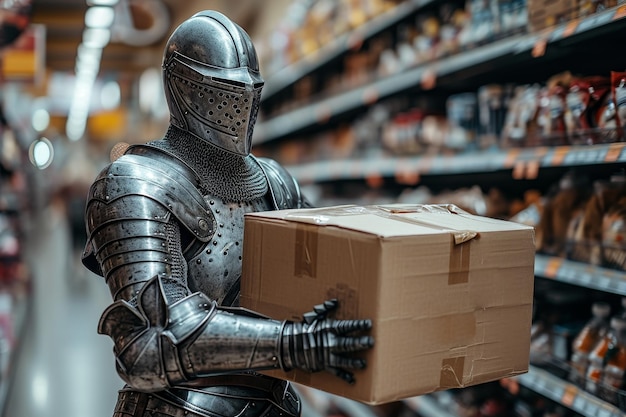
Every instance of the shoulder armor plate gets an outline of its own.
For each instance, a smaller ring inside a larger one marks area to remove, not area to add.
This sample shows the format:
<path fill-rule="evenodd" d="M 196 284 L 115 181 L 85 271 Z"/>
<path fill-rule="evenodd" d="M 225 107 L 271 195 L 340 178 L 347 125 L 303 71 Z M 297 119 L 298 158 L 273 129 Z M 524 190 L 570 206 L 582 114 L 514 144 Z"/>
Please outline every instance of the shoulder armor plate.
<path fill-rule="evenodd" d="M 125 154 L 112 163 L 100 173 L 90 188 L 87 200 L 87 205 L 96 201 L 101 202 L 107 205 L 125 197 L 139 196 L 147 198 L 176 217 L 181 224 L 192 233 L 195 238 L 203 242 L 209 241 L 216 230 L 216 220 L 209 206 L 199 189 L 199 180 L 194 171 L 177 158 L 157 148 L 143 145 L 136 145 L 129 148 Z M 100 224 L 93 224 L 96 218 L 101 222 L 105 222 L 107 215 L 87 217 L 88 243 L 83 256 L 85 264 L 92 263 L 87 259 L 92 251 L 91 236 Z M 133 218 L 145 218 L 150 215 L 139 207 L 127 207 L 128 213 L 114 213 L 111 215 Z M 151 216 L 163 214 L 155 212 Z"/>
<path fill-rule="evenodd" d="M 272 197 L 272 201 L 276 209 L 284 209 L 299 208 L 303 207 L 303 201 L 299 186 L 291 174 L 282 166 L 272 159 L 259 157 L 255 158 L 263 170 L 267 177 Z"/>
<path fill-rule="evenodd" d="M 213 235 L 216 223 L 212 212 L 196 186 L 195 178 L 186 176 L 176 167 L 161 160 L 142 155 L 127 154 L 114 161 L 96 180 L 90 189 L 88 200 L 93 199 L 108 203 L 122 197 L 132 195 L 139 195 L 153 200 L 161 204 L 169 211 L 199 240 L 208 241 Z"/>

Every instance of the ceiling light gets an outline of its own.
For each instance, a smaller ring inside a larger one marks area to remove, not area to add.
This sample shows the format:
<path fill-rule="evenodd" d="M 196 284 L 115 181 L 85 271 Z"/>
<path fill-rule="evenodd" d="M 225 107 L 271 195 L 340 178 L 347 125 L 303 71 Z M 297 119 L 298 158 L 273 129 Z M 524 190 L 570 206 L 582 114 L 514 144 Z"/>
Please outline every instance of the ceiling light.
<path fill-rule="evenodd" d="M 114 6 L 118 4 L 119 0 L 87 0 L 87 5 L 90 6 Z"/>
<path fill-rule="evenodd" d="M 111 37 L 111 33 L 109 29 L 103 28 L 86 28 L 83 33 L 83 45 L 93 48 L 98 48 L 102 49 L 107 45 Z"/>
<path fill-rule="evenodd" d="M 109 7 L 101 6 L 95 6 L 87 9 L 85 16 L 85 23 L 88 28 L 107 28 L 111 26 L 114 20 L 115 14 L 113 8 Z"/>

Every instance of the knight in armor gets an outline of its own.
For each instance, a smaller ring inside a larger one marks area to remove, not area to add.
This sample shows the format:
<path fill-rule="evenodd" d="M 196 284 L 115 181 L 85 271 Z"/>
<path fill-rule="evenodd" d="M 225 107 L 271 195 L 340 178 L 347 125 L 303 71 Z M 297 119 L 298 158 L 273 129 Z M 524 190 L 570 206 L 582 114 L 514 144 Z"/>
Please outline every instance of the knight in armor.
<path fill-rule="evenodd" d="M 276 162 L 251 155 L 251 140 L 263 85 L 253 44 L 244 30 L 217 11 L 199 12 L 177 27 L 167 42 L 163 63 L 163 79 L 171 123 L 163 139 L 131 146 L 100 173 L 90 188 L 85 214 L 88 238 L 82 260 L 88 268 L 104 278 L 114 300 L 99 320 L 98 331 L 113 338 L 117 371 L 126 384 L 119 394 L 114 417 L 142 416 L 267 417 L 300 415 L 300 400 L 290 383 L 258 373 L 267 369 L 326 371 L 353 383 L 353 370 L 365 367 L 365 361 L 353 353 L 373 347 L 372 337 L 362 334 L 371 328 L 370 320 L 335 320 L 329 316 L 338 303 L 329 300 L 318 306 L 300 322 L 273 320 L 238 307 L 242 257 L 244 214 L 253 211 L 308 207 L 295 180 Z"/>

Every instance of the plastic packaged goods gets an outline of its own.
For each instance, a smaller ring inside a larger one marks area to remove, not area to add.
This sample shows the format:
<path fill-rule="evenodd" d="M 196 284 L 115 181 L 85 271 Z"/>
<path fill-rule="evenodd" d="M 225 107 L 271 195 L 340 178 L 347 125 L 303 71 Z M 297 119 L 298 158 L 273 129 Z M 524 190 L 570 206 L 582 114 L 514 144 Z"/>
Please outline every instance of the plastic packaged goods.
<path fill-rule="evenodd" d="M 603 266 L 626 271 L 626 196 L 620 199 L 607 211 L 603 217 L 602 230 L 602 246 Z"/>
<path fill-rule="evenodd" d="M 478 129 L 478 99 L 476 94 L 472 93 L 463 93 L 450 96 L 447 100 L 446 105 L 449 130 L 445 140 L 445 148 L 456 151 L 463 151 L 475 145 L 475 136 Z"/>
<path fill-rule="evenodd" d="M 618 316 L 612 318 L 610 322 L 610 330 L 596 345 L 589 356 L 589 363 L 586 375 L 587 377 L 585 389 L 590 392 L 598 395 L 603 393 L 603 385 L 610 383 L 611 385 L 618 384 L 620 388 L 626 367 L 626 349 L 624 343 L 626 340 L 626 319 Z M 611 368 L 605 368 L 610 362 Z M 608 376 L 606 373 L 607 369 L 609 372 Z"/>
<path fill-rule="evenodd" d="M 594 182 L 593 192 L 585 206 L 583 215 L 576 229 L 573 240 L 569 242 L 566 251 L 566 256 L 571 259 L 599 266 L 615 267 L 619 268 L 619 260 L 623 258 L 624 249 L 624 242 L 620 241 L 624 233 L 622 222 L 624 218 L 623 211 L 618 208 L 622 206 L 619 202 L 626 196 L 626 176 L 622 174 L 615 174 L 608 180 L 599 180 Z M 606 213 L 611 213 L 605 219 Z"/>
<path fill-rule="evenodd" d="M 609 317 L 611 309 L 609 304 L 605 302 L 595 302 L 592 306 L 592 317 L 575 339 L 572 345 L 572 355 L 571 359 L 572 371 L 570 375 L 570 380 L 576 383 L 582 383 L 588 367 L 589 356 L 592 350 L 602 338 L 606 336 L 609 328 Z"/>
<path fill-rule="evenodd" d="M 619 128 L 623 130 L 626 125 L 626 72 L 611 71 L 611 82 L 612 90 L 615 102 L 615 106 L 617 114 L 617 119 Z"/>
<path fill-rule="evenodd" d="M 537 121 L 540 87 L 537 83 L 533 85 L 524 85 L 516 87 L 508 107 L 501 139 L 501 146 L 504 148 L 528 146 L 533 146 L 533 139 L 538 137 L 537 126 Z"/>
<path fill-rule="evenodd" d="M 626 319 L 617 317 L 616 320 L 618 323 L 615 329 L 615 337 L 612 342 L 607 353 L 607 357 L 606 364 L 603 371 L 602 382 L 602 389 L 605 391 L 600 394 L 603 398 L 613 403 L 617 403 L 617 391 L 623 389 L 624 385 L 624 378 L 626 374 Z"/>
<path fill-rule="evenodd" d="M 480 87 L 478 91 L 478 115 L 479 121 L 478 144 L 479 148 L 488 148 L 497 146 L 501 137 L 507 110 L 507 106 L 511 93 L 512 87 L 508 85 L 506 86 L 495 84 L 491 84 Z"/>
<path fill-rule="evenodd" d="M 537 246 L 540 252 L 555 256 L 565 257 L 569 248 L 568 234 L 572 229 L 571 222 L 577 220 L 579 215 L 585 208 L 589 198 L 590 190 L 587 177 L 571 171 L 560 180 L 556 192 L 546 200 L 540 222 L 536 230 L 537 234 Z"/>
<path fill-rule="evenodd" d="M 602 117 L 599 113 L 605 110 L 603 106 L 605 102 L 605 97 L 610 91 L 610 79 L 606 77 L 594 76 L 595 77 L 576 78 L 570 83 L 566 98 L 567 105 L 565 118 L 567 131 L 570 143 L 588 145 L 605 142 L 604 134 L 599 130 Z M 603 123 L 604 127 L 609 122 L 605 120 Z"/>

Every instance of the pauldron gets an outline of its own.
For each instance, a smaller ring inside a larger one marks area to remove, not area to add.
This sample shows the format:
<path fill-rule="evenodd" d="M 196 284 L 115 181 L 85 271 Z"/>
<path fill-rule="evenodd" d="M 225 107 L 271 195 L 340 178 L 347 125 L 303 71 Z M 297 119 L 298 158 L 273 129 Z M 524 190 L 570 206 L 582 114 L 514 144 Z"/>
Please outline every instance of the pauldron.
<path fill-rule="evenodd" d="M 216 227 L 214 215 L 199 190 L 200 184 L 196 174 L 183 163 L 173 164 L 165 161 L 169 158 L 176 158 L 155 148 L 137 147 L 113 162 L 99 174 L 91 187 L 87 198 L 86 221 L 88 240 L 83 256 L 83 263 L 93 272 L 99 275 L 104 275 L 95 257 L 99 250 L 103 250 L 112 242 L 120 239 L 141 236 L 156 239 L 154 249 L 158 252 L 163 252 L 162 240 L 166 238 L 164 227 L 173 215 L 195 240 L 201 242 L 208 242 L 213 235 Z M 128 252 L 128 248 L 122 248 L 116 245 L 120 249 L 119 253 L 112 249 L 103 258 L 115 263 L 111 258 L 122 252 Z M 184 249 L 185 256 L 192 257 L 199 248 L 189 246 Z M 102 235 L 96 240 L 102 242 L 99 247 L 95 247 L 94 235 Z M 126 225 L 122 228 L 118 227 L 120 222 Z M 143 256 L 150 256 L 145 250 Z M 132 227 L 135 222 L 138 230 Z M 127 236 L 119 236 L 122 232 Z"/>

